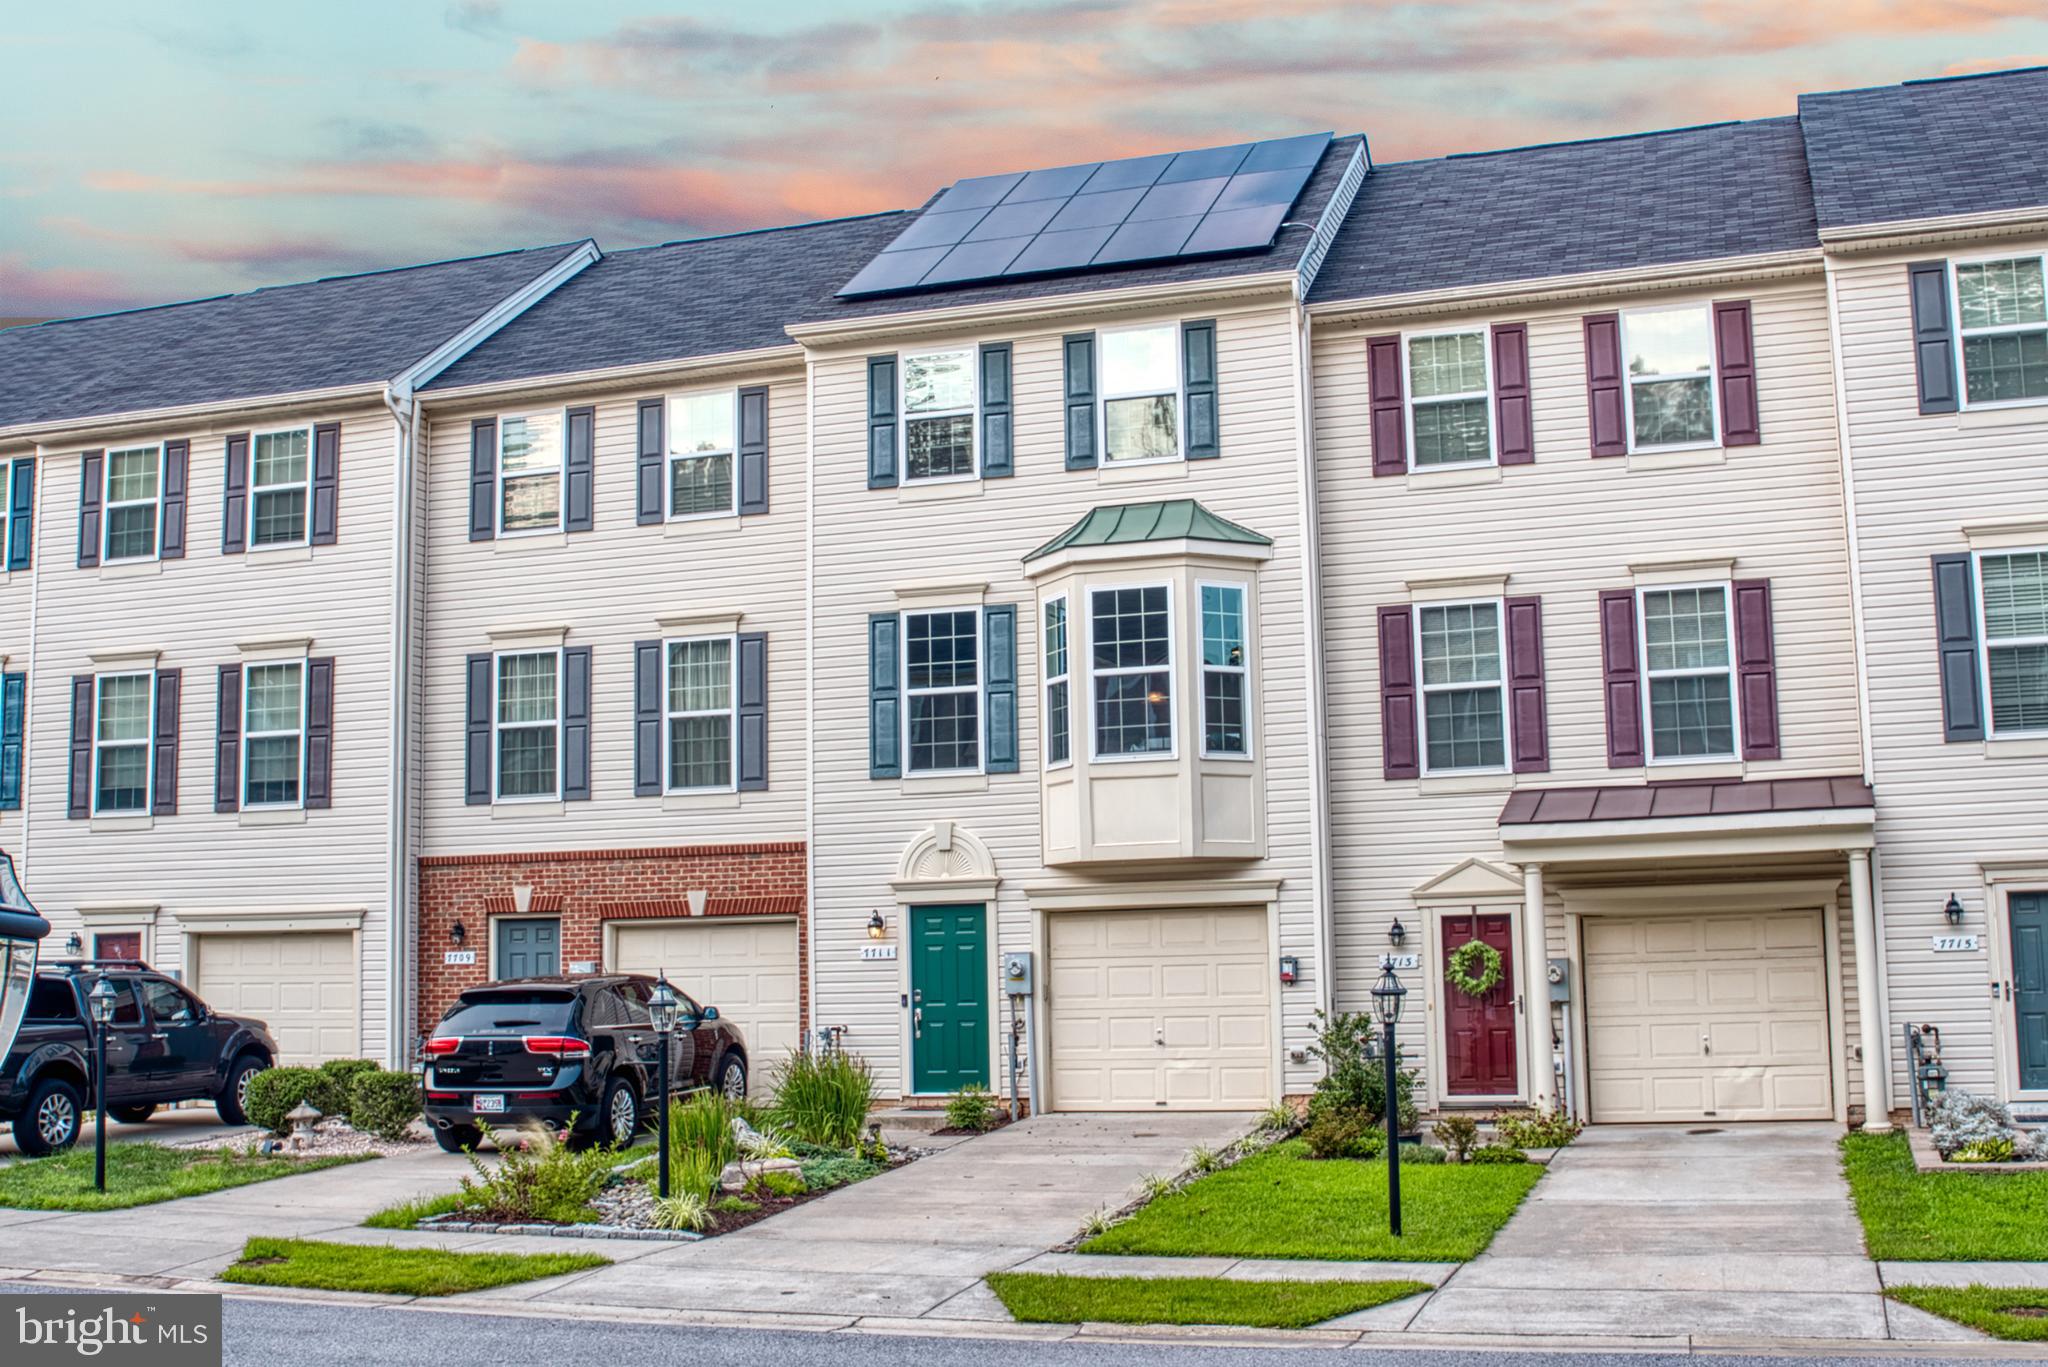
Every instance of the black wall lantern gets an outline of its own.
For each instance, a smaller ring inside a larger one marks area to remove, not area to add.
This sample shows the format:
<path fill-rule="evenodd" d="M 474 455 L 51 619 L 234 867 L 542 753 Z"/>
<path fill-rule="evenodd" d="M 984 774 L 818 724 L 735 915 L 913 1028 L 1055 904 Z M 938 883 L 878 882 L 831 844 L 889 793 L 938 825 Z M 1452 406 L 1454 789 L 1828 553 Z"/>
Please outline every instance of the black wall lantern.
<path fill-rule="evenodd" d="M 1388 937 L 1391 944 L 1398 948 L 1404 943 L 1407 935 L 1406 929 L 1398 917 L 1392 923 L 1388 932 Z"/>
<path fill-rule="evenodd" d="M 83 954 L 84 944 L 81 934 L 74 930 L 70 934 L 65 943 L 65 949 L 68 956 L 74 958 L 79 957 Z"/>
<path fill-rule="evenodd" d="M 450 941 L 459 947 L 465 943 L 467 933 L 465 925 L 459 920 L 451 925 L 449 932 Z"/>
<path fill-rule="evenodd" d="M 1944 909 L 1944 913 L 1949 924 L 1953 926 L 1961 924 L 1964 918 L 1965 910 L 1955 894 L 1951 892 Z"/>

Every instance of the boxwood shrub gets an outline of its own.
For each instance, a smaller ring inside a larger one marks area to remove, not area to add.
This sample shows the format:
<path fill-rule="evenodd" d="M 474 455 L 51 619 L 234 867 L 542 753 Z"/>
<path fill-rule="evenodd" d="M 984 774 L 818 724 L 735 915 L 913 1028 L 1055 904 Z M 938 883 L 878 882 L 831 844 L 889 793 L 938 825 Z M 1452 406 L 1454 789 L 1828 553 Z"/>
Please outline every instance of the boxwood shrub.
<path fill-rule="evenodd" d="M 350 1124 L 357 1129 L 393 1141 L 403 1138 L 410 1123 L 421 1114 L 422 1102 L 418 1082 L 410 1072 L 399 1073 L 374 1069 L 356 1074 L 350 1086 L 349 1109 Z"/>
<path fill-rule="evenodd" d="M 254 1076 L 249 1084 L 245 1110 L 250 1122 L 283 1135 L 290 1130 L 285 1117 L 301 1103 L 309 1098 L 320 1084 L 321 1078 L 317 1069 L 299 1067 L 270 1068 Z"/>

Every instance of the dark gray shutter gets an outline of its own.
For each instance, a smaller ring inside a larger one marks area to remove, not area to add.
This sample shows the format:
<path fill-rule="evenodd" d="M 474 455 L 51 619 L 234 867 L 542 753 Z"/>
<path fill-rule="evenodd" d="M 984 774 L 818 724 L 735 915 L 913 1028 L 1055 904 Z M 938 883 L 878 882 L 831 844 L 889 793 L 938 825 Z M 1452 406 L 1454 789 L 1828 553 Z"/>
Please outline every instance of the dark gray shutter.
<path fill-rule="evenodd" d="M 1913 263 L 1908 268 L 1919 412 L 1926 414 L 1958 412 L 1959 406 L 1948 277 L 1949 267 L 1946 259 Z"/>
<path fill-rule="evenodd" d="M 1627 410 L 1625 390 L 1627 382 L 1621 354 L 1620 317 L 1616 312 L 1585 316 L 1582 321 L 1588 392 L 1591 454 L 1595 457 L 1622 457 L 1628 455 Z"/>
<path fill-rule="evenodd" d="M 1640 685 L 1640 664 L 1637 651 L 1636 596 L 1633 588 L 1600 592 L 1599 607 L 1602 637 L 1602 664 L 1609 768 L 1642 767 L 1646 763 Z"/>
<path fill-rule="evenodd" d="M 1403 402 L 1403 377 L 1402 344 L 1399 335 L 1386 335 L 1367 338 L 1367 371 L 1372 459 L 1372 474 L 1376 477 L 1402 476 L 1407 473 L 1406 424 Z"/>
<path fill-rule="evenodd" d="M 10 571 L 28 569 L 32 560 L 32 548 L 35 475 L 36 460 L 32 457 L 18 457 L 13 461 L 9 487 L 8 504 L 7 567 Z"/>
<path fill-rule="evenodd" d="M 17 810 L 21 807 L 24 751 L 23 743 L 26 702 L 26 673 L 9 672 L 0 676 L 0 809 Z"/>
<path fill-rule="evenodd" d="M 99 566 L 101 545 L 104 452 L 99 450 L 83 453 L 81 464 L 81 487 L 77 565 L 82 568 Z"/>
<path fill-rule="evenodd" d="M 659 796 L 664 792 L 663 697 L 664 646 L 660 640 L 644 640 L 634 643 L 634 790 L 636 796 Z"/>
<path fill-rule="evenodd" d="M 738 689 L 736 713 L 737 739 L 737 788 L 742 791 L 767 789 L 767 756 L 766 633 L 742 633 L 736 637 Z"/>
<path fill-rule="evenodd" d="M 1759 404 L 1752 329 L 1751 305 L 1747 300 L 1715 302 L 1712 312 L 1721 413 L 1721 434 L 1724 447 L 1760 444 Z"/>
<path fill-rule="evenodd" d="M 173 815 L 177 812 L 181 681 L 181 671 L 177 669 L 158 669 L 155 678 L 156 691 L 153 792 L 151 810 L 153 815 Z"/>
<path fill-rule="evenodd" d="M 1973 560 L 1969 553 L 1933 555 L 1932 564 L 1937 622 L 1937 637 L 1945 742 L 1983 740 L 1986 734 L 1978 653 L 1978 625 Z"/>
<path fill-rule="evenodd" d="M 228 435 L 224 444 L 222 555 L 232 555 L 246 553 L 251 439 L 249 432 Z"/>
<path fill-rule="evenodd" d="M 162 450 L 159 559 L 167 560 L 185 558 L 185 544 L 189 458 L 189 442 L 184 440 L 166 441 Z"/>
<path fill-rule="evenodd" d="M 1378 633 L 1382 722 L 1383 776 L 1387 779 L 1411 779 L 1420 776 L 1412 607 L 1402 605 L 1381 607 L 1378 611 Z"/>
<path fill-rule="evenodd" d="M 1093 333 L 1068 334 L 1063 341 L 1063 388 L 1065 408 L 1065 467 L 1071 470 L 1097 467 L 1096 429 L 1095 339 Z"/>
<path fill-rule="evenodd" d="M 1495 324 L 1491 331 L 1496 429 L 1495 435 L 1497 462 L 1503 466 L 1534 463 L 1533 420 L 1526 324 Z"/>
<path fill-rule="evenodd" d="M 1508 712 L 1511 723 L 1512 769 L 1516 772 L 1548 772 L 1546 688 L 1542 636 L 1542 610 L 1540 596 L 1512 597 L 1504 601 L 1508 650 Z"/>
<path fill-rule="evenodd" d="M 1183 344 L 1184 385 L 1186 396 L 1186 459 L 1217 459 L 1220 455 L 1220 423 L 1216 358 L 1216 324 L 1211 320 L 1183 323 Z"/>
<path fill-rule="evenodd" d="M 983 477 L 1008 477 L 1014 475 L 1012 396 L 1012 349 L 1010 343 L 988 343 L 980 348 L 980 379 L 981 473 Z"/>
<path fill-rule="evenodd" d="M 68 800 L 68 819 L 89 819 L 92 806 L 92 772 L 95 690 L 94 675 L 73 675 L 72 685 L 71 728 L 69 745 Z"/>
<path fill-rule="evenodd" d="M 236 812 L 240 806 L 240 757 L 241 751 L 243 670 L 241 664 L 221 665 L 217 673 L 216 786 L 214 808 L 216 812 Z"/>
<path fill-rule="evenodd" d="M 470 518 L 469 541 L 490 540 L 494 538 L 496 525 L 496 493 L 497 425 L 494 418 L 473 420 L 470 478 Z"/>
<path fill-rule="evenodd" d="M 898 668 L 900 619 L 896 613 L 876 613 L 869 617 L 870 694 L 870 776 L 875 779 L 900 777 L 902 772 L 901 745 L 901 702 Z"/>
<path fill-rule="evenodd" d="M 309 543 L 315 546 L 336 544 L 338 537 L 338 473 L 340 425 L 336 423 L 317 424 L 313 431 L 313 467 Z"/>
<path fill-rule="evenodd" d="M 1768 580 L 1745 580 L 1732 583 L 1737 669 L 1737 682 L 1743 736 L 1742 752 L 1744 760 L 1774 760 L 1781 757 L 1770 585 Z"/>
<path fill-rule="evenodd" d="M 641 525 L 659 524 L 665 519 L 664 461 L 665 457 L 665 400 L 660 398 L 641 399 L 637 405 L 636 438 L 636 524 Z"/>
<path fill-rule="evenodd" d="M 308 660 L 305 787 L 302 804 L 308 809 L 323 810 L 331 807 L 333 754 L 335 657 L 317 657 Z"/>
<path fill-rule="evenodd" d="M 869 357 L 867 364 L 868 394 L 868 488 L 895 487 L 898 482 L 897 455 L 898 398 L 897 385 L 897 356 L 890 354 Z"/>
<path fill-rule="evenodd" d="M 591 647 L 565 648 L 562 653 L 562 796 L 565 801 L 589 800 L 591 796 L 590 756 L 591 746 Z"/>
<path fill-rule="evenodd" d="M 493 655 L 488 652 L 469 654 L 466 660 L 465 737 L 464 761 L 465 775 L 465 803 L 469 805 L 489 805 L 492 801 L 492 687 Z"/>
<path fill-rule="evenodd" d="M 769 389 L 764 386 L 741 388 L 738 394 L 737 511 L 741 516 L 764 514 L 769 510 L 768 472 L 768 411 Z"/>
<path fill-rule="evenodd" d="M 595 408 L 587 405 L 567 409 L 565 416 L 565 493 L 564 530 L 571 533 L 592 531 L 594 519 L 594 442 Z"/>
<path fill-rule="evenodd" d="M 1016 621 L 1015 605 L 988 605 L 984 610 L 984 714 L 986 730 L 985 773 L 1016 773 L 1019 769 Z"/>

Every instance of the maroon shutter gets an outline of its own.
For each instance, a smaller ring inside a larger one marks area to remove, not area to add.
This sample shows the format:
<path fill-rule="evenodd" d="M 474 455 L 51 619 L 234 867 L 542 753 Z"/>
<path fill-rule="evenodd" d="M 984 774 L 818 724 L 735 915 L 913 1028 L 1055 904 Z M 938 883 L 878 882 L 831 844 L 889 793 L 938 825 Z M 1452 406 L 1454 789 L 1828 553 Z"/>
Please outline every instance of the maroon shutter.
<path fill-rule="evenodd" d="M 1401 340 L 1397 335 L 1368 338 L 1368 379 L 1374 476 L 1400 476 L 1407 472 L 1402 386 Z"/>
<path fill-rule="evenodd" d="M 308 809 L 328 809 L 331 805 L 331 773 L 333 750 L 333 694 L 335 657 L 317 657 L 308 660 L 305 786 L 302 804 Z"/>
<path fill-rule="evenodd" d="M 1618 312 L 1584 316 L 1583 323 L 1588 389 L 1591 450 L 1594 457 L 1624 456 L 1628 453 L 1627 412 L 1624 390 L 1626 382 L 1621 353 L 1620 320 Z"/>
<path fill-rule="evenodd" d="M 1645 761 L 1636 618 L 1636 596 L 1633 588 L 1600 592 L 1600 610 L 1609 768 L 1641 767 Z"/>
<path fill-rule="evenodd" d="M 248 488 L 251 434 L 245 432 L 227 435 L 224 446 L 223 522 L 222 555 L 242 554 L 246 551 Z"/>
<path fill-rule="evenodd" d="M 242 665 L 236 664 L 219 666 L 217 680 L 216 782 L 215 812 L 235 812 L 240 807 L 240 756 L 242 713 Z"/>
<path fill-rule="evenodd" d="M 1495 324 L 1492 331 L 1496 426 L 1497 460 L 1501 466 L 1534 463 L 1533 430 L 1526 324 Z"/>
<path fill-rule="evenodd" d="M 177 810 L 181 671 L 177 669 L 159 669 L 156 673 L 156 716 L 154 736 L 154 788 L 151 805 L 152 815 L 174 815 Z"/>
<path fill-rule="evenodd" d="M 1781 757 L 1776 689 L 1770 584 L 1768 580 L 1746 580 L 1733 583 L 1738 688 L 1745 760 L 1775 760 Z"/>
<path fill-rule="evenodd" d="M 313 435 L 313 458 L 309 523 L 309 544 L 316 546 L 336 544 L 338 532 L 338 489 L 339 423 L 330 422 L 316 425 Z"/>
<path fill-rule="evenodd" d="M 94 675 L 85 674 L 72 677 L 72 721 L 69 752 L 69 776 L 68 819 L 89 819 L 92 806 L 92 771 L 95 693 Z"/>
<path fill-rule="evenodd" d="M 1380 608 L 1378 613 L 1384 778 L 1391 779 L 1415 778 L 1419 776 L 1416 685 L 1414 665 L 1412 608 L 1404 606 Z"/>
<path fill-rule="evenodd" d="M 1540 597 L 1532 596 L 1505 599 L 1508 657 L 1509 714 L 1512 731 L 1512 767 L 1515 772 L 1548 772 L 1547 725 Z"/>
<path fill-rule="evenodd" d="M 1760 435 L 1750 302 L 1745 300 L 1717 302 L 1712 306 L 1721 410 L 1722 442 L 1724 446 L 1752 445 L 1760 443 Z"/>
<path fill-rule="evenodd" d="M 166 441 L 163 448 L 161 485 L 159 558 L 163 560 L 180 559 L 186 555 L 187 485 L 189 462 L 189 440 Z"/>
<path fill-rule="evenodd" d="M 104 451 L 95 450 L 83 453 L 81 463 L 81 486 L 77 564 L 81 569 L 100 565 L 103 530 L 103 507 Z"/>

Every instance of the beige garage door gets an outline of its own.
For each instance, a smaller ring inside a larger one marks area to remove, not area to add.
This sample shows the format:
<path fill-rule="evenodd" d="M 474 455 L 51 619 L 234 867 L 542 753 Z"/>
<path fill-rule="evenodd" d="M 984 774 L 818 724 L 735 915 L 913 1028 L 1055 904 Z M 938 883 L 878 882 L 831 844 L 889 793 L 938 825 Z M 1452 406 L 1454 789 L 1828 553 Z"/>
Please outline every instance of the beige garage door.
<path fill-rule="evenodd" d="M 1586 962 L 1590 1111 L 1596 1122 L 1831 1119 L 1830 1031 L 1822 917 L 1817 911 L 1707 916 L 1589 917 L 1582 921 Z"/>
<path fill-rule="evenodd" d="M 279 1044 L 281 1063 L 299 1065 L 359 1056 L 360 980 L 353 933 L 347 931 L 284 931 L 263 933 L 205 934 L 191 938 L 198 964 L 193 985 L 203 1000 L 216 1010 L 263 1019 Z"/>
<path fill-rule="evenodd" d="M 682 991 L 701 1003 L 716 1006 L 722 1017 L 737 1024 L 746 1042 L 755 1091 L 760 1089 L 772 1067 L 799 1045 L 797 926 L 795 921 L 707 921 L 620 925 L 615 932 L 613 970 L 653 975 L 663 972 Z"/>
<path fill-rule="evenodd" d="M 1054 913 L 1049 920 L 1049 1102 L 1055 1110 L 1261 1109 L 1273 1101 L 1267 921 L 1264 910 Z"/>

